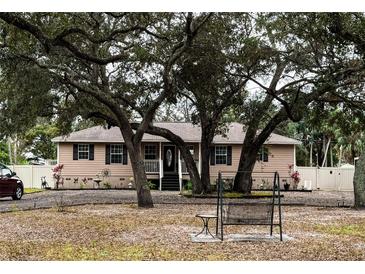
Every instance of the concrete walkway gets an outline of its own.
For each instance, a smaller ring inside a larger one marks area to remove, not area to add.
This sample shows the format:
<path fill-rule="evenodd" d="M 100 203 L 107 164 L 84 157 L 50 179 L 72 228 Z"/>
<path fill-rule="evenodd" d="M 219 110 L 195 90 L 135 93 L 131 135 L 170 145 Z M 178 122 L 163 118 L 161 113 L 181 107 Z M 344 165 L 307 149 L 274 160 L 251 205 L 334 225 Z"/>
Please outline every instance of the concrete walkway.
<path fill-rule="evenodd" d="M 24 210 L 56 207 L 59 205 L 68 206 L 90 204 L 108 204 L 133 203 L 137 202 L 136 192 L 133 190 L 66 190 L 58 191 L 52 190 L 42 192 L 24 195 L 20 201 L 14 201 L 9 198 L 0 198 L 0 212 L 6 212 L 20 210 Z M 315 191 L 313 192 L 283 192 L 284 197 L 282 201 L 283 205 L 327 206 L 351 206 L 353 203 L 353 192 L 339 192 Z M 216 198 L 186 198 L 179 195 L 179 192 L 168 192 L 152 191 L 153 200 L 155 204 L 216 204 Z"/>

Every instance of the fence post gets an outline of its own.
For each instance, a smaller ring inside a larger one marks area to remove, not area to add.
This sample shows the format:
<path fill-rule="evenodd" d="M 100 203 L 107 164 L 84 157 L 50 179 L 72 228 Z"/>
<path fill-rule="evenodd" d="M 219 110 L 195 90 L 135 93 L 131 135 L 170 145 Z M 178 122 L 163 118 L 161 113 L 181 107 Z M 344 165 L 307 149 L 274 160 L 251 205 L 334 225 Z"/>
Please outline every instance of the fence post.
<path fill-rule="evenodd" d="M 316 168 L 316 187 L 315 185 L 316 190 L 320 188 L 318 184 L 319 170 L 318 165 Z"/>
<path fill-rule="evenodd" d="M 30 178 L 31 176 L 31 188 L 34 188 L 34 185 L 33 180 L 34 182 L 33 177 L 33 165 L 30 165 L 31 173 L 30 171 L 31 175 Z"/>

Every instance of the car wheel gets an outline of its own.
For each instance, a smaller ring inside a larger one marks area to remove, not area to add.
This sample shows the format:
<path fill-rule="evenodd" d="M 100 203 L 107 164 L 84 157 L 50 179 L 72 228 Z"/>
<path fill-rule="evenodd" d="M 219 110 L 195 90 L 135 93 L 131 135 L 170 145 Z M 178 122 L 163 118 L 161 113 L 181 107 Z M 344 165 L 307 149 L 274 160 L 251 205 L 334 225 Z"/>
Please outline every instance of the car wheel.
<path fill-rule="evenodd" d="M 23 194 L 23 188 L 19 185 L 17 185 L 16 191 L 14 195 L 12 196 L 13 200 L 20 200 L 22 198 Z"/>

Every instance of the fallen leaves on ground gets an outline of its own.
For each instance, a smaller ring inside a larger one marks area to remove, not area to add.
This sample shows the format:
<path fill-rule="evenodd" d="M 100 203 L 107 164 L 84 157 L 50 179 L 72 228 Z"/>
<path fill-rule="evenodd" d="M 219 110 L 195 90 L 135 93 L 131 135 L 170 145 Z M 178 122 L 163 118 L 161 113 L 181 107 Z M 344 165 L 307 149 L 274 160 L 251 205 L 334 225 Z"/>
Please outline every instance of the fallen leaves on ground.
<path fill-rule="evenodd" d="M 157 205 L 151 209 L 140 209 L 133 205 L 92 205 L 67 208 L 65 212 L 59 212 L 55 209 L 13 212 L 0 214 L 0 229 L 1 233 L 0 246 L 0 260 L 7 260 L 365 260 L 365 239 L 364 234 L 365 212 L 346 208 L 290 207 L 284 207 L 284 233 L 294 238 L 294 240 L 282 242 L 240 242 L 192 243 L 189 234 L 199 232 L 202 226 L 201 220 L 194 217 L 196 213 L 216 210 L 214 205 Z M 229 226 L 225 228 L 226 233 L 268 233 L 270 227 L 262 226 Z M 210 230 L 215 231 L 213 221 Z"/>

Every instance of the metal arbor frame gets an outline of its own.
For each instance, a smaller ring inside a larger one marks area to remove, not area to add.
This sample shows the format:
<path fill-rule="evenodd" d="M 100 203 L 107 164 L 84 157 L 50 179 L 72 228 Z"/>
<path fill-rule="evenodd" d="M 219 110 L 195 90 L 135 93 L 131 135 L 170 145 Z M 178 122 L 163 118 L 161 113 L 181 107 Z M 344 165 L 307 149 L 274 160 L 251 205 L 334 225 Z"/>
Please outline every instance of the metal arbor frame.
<path fill-rule="evenodd" d="M 218 230 L 220 230 L 220 238 L 223 242 L 224 225 L 266 225 L 270 226 L 270 236 L 272 236 L 274 226 L 279 226 L 280 236 L 280 241 L 282 241 L 282 217 L 281 206 L 280 183 L 280 179 L 278 171 L 274 173 L 272 196 L 271 201 L 264 203 L 251 203 L 247 204 L 239 203 L 224 203 L 224 189 L 222 175 L 220 171 L 218 174 L 217 193 L 217 211 L 216 234 L 218 237 Z M 250 211 L 250 216 L 245 216 L 241 215 L 239 216 L 235 215 L 234 218 L 230 218 L 229 214 L 230 210 L 229 211 L 230 207 L 240 209 L 244 212 L 245 211 L 253 209 L 257 210 L 254 212 Z M 259 216 L 259 210 L 261 210 L 266 207 L 266 210 L 271 210 L 268 212 L 269 216 Z M 275 206 L 278 210 L 278 221 L 276 224 L 274 221 Z M 252 217 L 252 213 L 257 216 Z M 255 208 L 255 205 L 260 205 L 258 206 Z M 267 200 L 269 198 L 264 198 Z M 247 207 L 250 206 L 251 208 Z"/>

